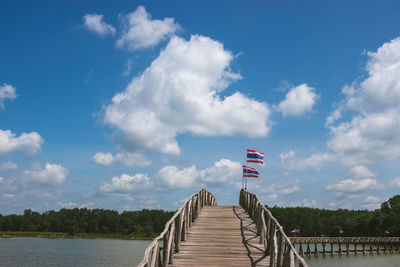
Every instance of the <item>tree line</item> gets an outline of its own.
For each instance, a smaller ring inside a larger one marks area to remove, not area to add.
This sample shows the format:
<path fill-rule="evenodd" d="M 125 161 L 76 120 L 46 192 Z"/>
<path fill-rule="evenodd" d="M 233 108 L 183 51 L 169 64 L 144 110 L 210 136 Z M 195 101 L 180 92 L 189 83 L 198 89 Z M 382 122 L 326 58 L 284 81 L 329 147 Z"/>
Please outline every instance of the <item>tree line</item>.
<path fill-rule="evenodd" d="M 289 235 L 292 230 L 299 229 L 300 233 L 295 236 L 339 236 L 339 231 L 341 232 L 340 236 L 400 236 L 400 195 L 397 195 L 382 203 L 380 208 L 372 211 L 364 210 L 349 210 L 345 209 L 331 210 L 303 207 L 268 207 L 273 215 L 283 227 L 285 232 Z"/>
<path fill-rule="evenodd" d="M 166 223 L 172 216 L 174 212 L 158 210 L 125 211 L 121 213 L 114 210 L 78 208 L 72 209 L 62 209 L 58 211 L 47 211 L 41 214 L 29 209 L 25 210 L 23 215 L 14 214 L 5 216 L 0 215 L 0 231 L 45 232 L 57 232 L 73 234 L 79 233 L 108 234 L 117 234 L 125 236 L 133 236 L 137 238 L 152 238 L 162 232 Z M 380 208 L 372 211 L 364 210 L 349 210 L 345 209 L 331 210 L 303 207 L 269 207 L 271 212 L 284 228 L 284 231 L 288 234 L 294 229 L 300 229 L 300 236 L 339 236 L 339 230 L 343 231 L 342 236 L 400 236 L 400 195 L 397 195 L 382 203 Z"/>
<path fill-rule="evenodd" d="M 25 210 L 23 215 L 18 215 L 14 214 L 5 216 L 0 215 L 0 231 L 14 231 L 37 232 L 57 232 L 73 234 L 78 233 L 109 234 L 131 235 L 140 238 L 151 238 L 162 232 L 166 223 L 172 216 L 175 213 L 161 210 L 152 210 L 144 209 L 140 211 L 125 211 L 121 213 L 114 210 L 100 209 L 75 208 L 73 209 L 61 209 L 57 211 L 52 210 L 41 213 L 36 212 L 29 209 Z"/>

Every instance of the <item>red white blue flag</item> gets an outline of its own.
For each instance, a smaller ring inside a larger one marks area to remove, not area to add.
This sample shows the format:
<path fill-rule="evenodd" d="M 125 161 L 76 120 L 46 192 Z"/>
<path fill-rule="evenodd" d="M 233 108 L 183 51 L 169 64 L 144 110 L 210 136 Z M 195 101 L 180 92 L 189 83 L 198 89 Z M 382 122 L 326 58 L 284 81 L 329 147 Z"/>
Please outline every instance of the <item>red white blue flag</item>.
<path fill-rule="evenodd" d="M 259 178 L 259 173 L 257 169 L 243 165 L 243 177 Z"/>
<path fill-rule="evenodd" d="M 264 153 L 260 152 L 256 150 L 247 149 L 247 162 L 250 163 L 258 163 L 263 164 L 264 162 Z"/>

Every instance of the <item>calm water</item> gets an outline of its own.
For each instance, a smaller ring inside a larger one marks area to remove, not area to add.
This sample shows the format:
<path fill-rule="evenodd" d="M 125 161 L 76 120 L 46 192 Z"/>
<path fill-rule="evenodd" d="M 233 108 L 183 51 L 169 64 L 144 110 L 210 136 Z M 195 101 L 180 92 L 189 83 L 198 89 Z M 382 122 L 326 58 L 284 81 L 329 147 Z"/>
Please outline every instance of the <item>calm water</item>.
<path fill-rule="evenodd" d="M 137 241 L 123 240 L 101 239 L 55 239 L 33 238 L 0 238 L 0 266 L 99 266 L 103 267 L 110 266 L 134 266 L 141 261 L 145 249 L 151 241 Z"/>
<path fill-rule="evenodd" d="M 308 263 L 309 267 L 319 266 L 320 267 L 347 267 L 351 266 L 362 267 L 400 267 L 400 254 L 382 254 L 378 255 L 374 254 L 375 255 L 357 255 L 327 256 L 323 257 L 321 256 L 317 257 L 305 258 L 306 262 Z"/>
<path fill-rule="evenodd" d="M 121 240 L 99 239 L 53 239 L 31 238 L 0 238 L 0 266 L 97 266 L 101 267 L 110 266 L 136 266 L 142 258 L 145 249 L 151 241 L 135 241 Z M 351 266 L 362 267 L 400 267 L 400 254 L 383 254 L 375 255 L 351 255 L 316 257 L 305 258 L 310 267 L 318 266 L 325 267 L 347 267 Z"/>
<path fill-rule="evenodd" d="M 400 254 L 395 253 L 391 254 L 384 254 L 382 251 L 381 254 L 366 254 L 364 255 L 360 254 L 354 255 L 354 253 L 349 255 L 345 254 L 345 246 L 344 244 L 341 246 L 344 254 L 331 256 L 332 255 L 322 256 L 317 257 L 313 256 L 309 257 L 305 256 L 305 259 L 309 266 L 310 267 L 320 266 L 323 267 L 346 267 L 350 266 L 363 267 L 400 267 Z M 311 251 L 314 251 L 314 244 L 311 244 L 310 247 Z M 322 245 L 318 243 L 319 251 L 322 251 Z M 354 249 L 354 245 L 350 244 L 349 248 L 350 250 Z M 336 243 L 334 246 L 334 250 L 338 250 L 338 246 Z M 327 250 L 330 250 L 330 246 L 329 244 L 325 246 Z M 299 249 L 298 243 L 294 246 Z M 303 243 L 303 250 L 307 249 L 306 248 Z M 357 248 L 360 249 L 360 247 Z"/>

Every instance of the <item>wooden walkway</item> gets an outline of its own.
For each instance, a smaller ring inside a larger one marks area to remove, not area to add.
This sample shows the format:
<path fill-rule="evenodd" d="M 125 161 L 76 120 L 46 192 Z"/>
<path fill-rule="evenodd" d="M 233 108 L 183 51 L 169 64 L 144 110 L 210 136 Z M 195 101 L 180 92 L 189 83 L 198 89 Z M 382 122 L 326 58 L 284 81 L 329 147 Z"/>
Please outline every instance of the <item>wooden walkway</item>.
<path fill-rule="evenodd" d="M 244 210 L 240 207 L 230 206 L 204 206 L 199 216 L 188 231 L 186 241 L 182 241 L 179 253 L 175 254 L 173 263 L 168 266 L 180 267 L 193 266 L 269 266 L 269 257 L 264 254 L 264 244 L 259 244 L 259 238 L 257 238 L 257 231 L 255 225 Z"/>
<path fill-rule="evenodd" d="M 301 257 L 284 232 L 282 227 L 269 211 L 259 200 L 257 196 L 244 189 L 240 191 L 239 206 L 217 206 L 215 197 L 203 188 L 187 199 L 183 205 L 166 224 L 165 229 L 150 244 L 145 251 L 143 259 L 137 267 L 162 267 L 173 266 L 177 267 L 196 266 L 257 266 L 280 267 L 308 267 L 307 263 Z"/>

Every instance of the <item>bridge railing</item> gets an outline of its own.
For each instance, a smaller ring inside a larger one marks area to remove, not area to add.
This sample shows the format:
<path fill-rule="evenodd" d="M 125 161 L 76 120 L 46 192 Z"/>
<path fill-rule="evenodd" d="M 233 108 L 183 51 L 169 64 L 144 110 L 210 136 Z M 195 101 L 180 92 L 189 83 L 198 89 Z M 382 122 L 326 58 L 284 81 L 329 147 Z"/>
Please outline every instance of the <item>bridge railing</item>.
<path fill-rule="evenodd" d="M 173 263 L 173 257 L 174 253 L 179 252 L 181 242 L 186 240 L 187 233 L 192 224 L 197 218 L 202 207 L 208 205 L 217 205 L 216 200 L 212 194 L 204 189 L 202 189 L 188 198 L 183 205 L 172 217 L 166 224 L 164 231 L 150 243 L 150 245 L 146 248 L 143 260 L 138 265 L 138 267 L 165 267 Z M 162 243 L 162 247 L 160 247 L 160 243 Z"/>
<path fill-rule="evenodd" d="M 257 195 L 250 193 L 247 190 L 241 189 L 239 203 L 244 208 L 256 225 L 257 233 L 260 238 L 260 244 L 264 244 L 265 253 L 270 256 L 270 267 L 294 267 L 297 260 L 299 267 L 309 267 L 305 261 L 299 254 L 286 234 L 284 233 L 283 228 L 266 207 L 262 204 Z"/>

